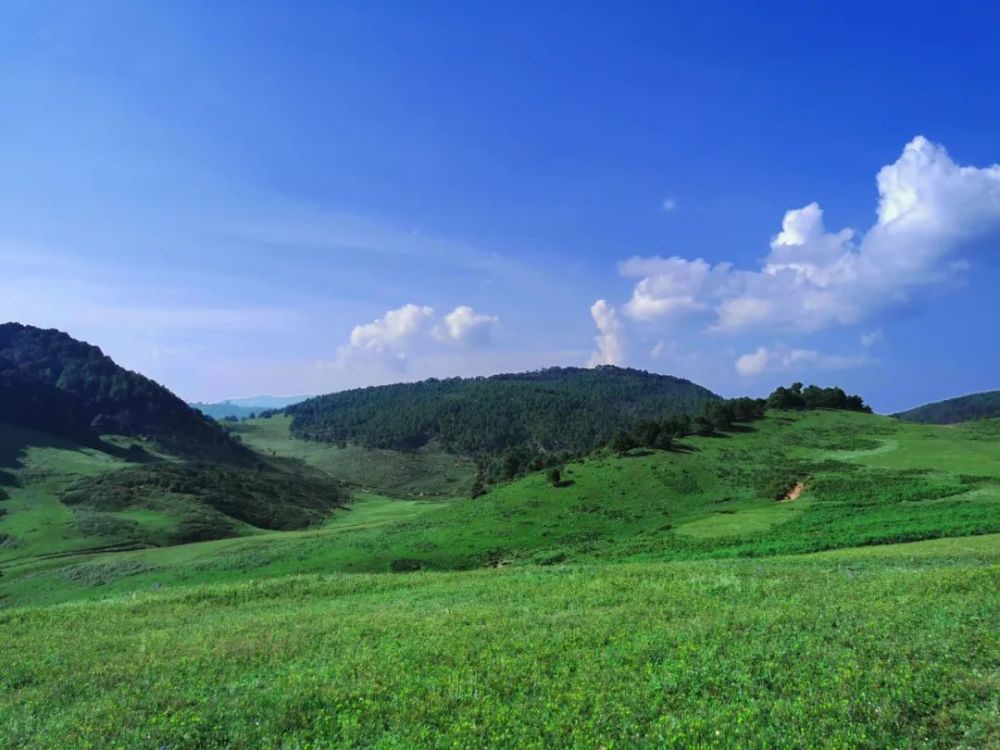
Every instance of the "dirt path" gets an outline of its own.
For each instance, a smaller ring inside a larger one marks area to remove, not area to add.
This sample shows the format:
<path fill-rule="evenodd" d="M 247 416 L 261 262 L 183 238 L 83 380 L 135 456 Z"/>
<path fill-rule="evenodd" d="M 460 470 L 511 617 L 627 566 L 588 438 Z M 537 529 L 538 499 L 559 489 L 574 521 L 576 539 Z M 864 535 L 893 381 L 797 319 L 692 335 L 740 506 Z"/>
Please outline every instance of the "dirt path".
<path fill-rule="evenodd" d="M 797 500 L 806 488 L 806 484 L 800 482 L 795 484 L 793 488 L 789 491 L 781 502 L 789 502 Z"/>

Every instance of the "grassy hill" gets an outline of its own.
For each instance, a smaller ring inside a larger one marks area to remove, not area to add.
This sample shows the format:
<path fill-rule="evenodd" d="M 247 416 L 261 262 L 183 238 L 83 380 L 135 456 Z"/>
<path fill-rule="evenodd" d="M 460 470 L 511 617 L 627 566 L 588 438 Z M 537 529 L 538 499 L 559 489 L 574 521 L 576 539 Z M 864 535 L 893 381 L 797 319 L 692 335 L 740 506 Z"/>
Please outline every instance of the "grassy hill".
<path fill-rule="evenodd" d="M 0 326 L 0 567 L 84 553 L 161 546 L 258 533 L 263 529 L 298 529 L 321 524 L 345 499 L 339 483 L 324 472 L 289 458 L 259 456 L 157 383 L 119 367 L 98 349 L 57 331 L 7 324 Z"/>
<path fill-rule="evenodd" d="M 465 570 L 495 566 L 770 556 L 952 536 L 1000 532 L 1000 421 L 959 428 L 927 427 L 859 412 L 772 412 L 766 419 L 723 437 L 690 437 L 679 451 L 633 451 L 623 456 L 604 454 L 565 466 L 563 486 L 554 487 L 541 472 L 501 486 L 480 498 L 398 500 L 364 492 L 320 528 L 277 534 L 259 534 L 198 544 L 90 556 L 36 564 L 25 560 L 0 582 L 0 592 L 10 604 L 96 597 L 150 587 L 318 572 L 383 572 L 395 569 Z M 60 570 L 65 565 L 81 566 L 81 580 L 68 579 Z M 805 487 L 795 501 L 776 502 L 798 483 Z"/>
<path fill-rule="evenodd" d="M 291 433 L 292 418 L 284 414 L 275 414 L 267 418 L 258 418 L 227 426 L 245 444 L 265 456 L 276 456 L 300 461 L 355 488 L 398 498 L 436 497 L 449 499 L 468 496 L 474 479 L 476 468 L 473 460 L 447 452 L 435 441 L 416 450 L 402 451 L 366 447 L 355 444 L 342 445 L 294 438 Z"/>
<path fill-rule="evenodd" d="M 996 417 L 1000 417 L 1000 391 L 991 391 L 950 399 L 921 406 L 893 415 L 897 418 L 912 422 L 928 424 L 949 424 Z"/>
<path fill-rule="evenodd" d="M 1000 744 L 1000 639 L 1000 419 L 948 427 L 914 424 L 858 411 L 770 411 L 765 418 L 716 435 L 687 437 L 670 450 L 603 451 L 566 465 L 556 486 L 541 472 L 499 485 L 477 500 L 451 490 L 469 479 L 472 464 L 432 443 L 412 453 L 298 440 L 286 415 L 243 422 L 234 433 L 274 470 L 319 481 L 343 473 L 354 487 L 351 502 L 303 530 L 268 531 L 219 512 L 195 477 L 186 499 L 230 519 L 234 537 L 178 545 L 106 549 L 81 532 L 73 488 L 89 488 L 95 512 L 135 521 L 152 540 L 179 522 L 161 507 L 118 508 L 132 487 L 156 484 L 126 473 L 192 466 L 149 445 L 153 461 L 143 464 L 74 443 L 21 435 L 0 451 L 8 498 L 0 501 L 0 531 L 18 537 L 14 547 L 0 542 L 0 631 L 4 638 L 4 669 L 0 670 L 0 748 L 75 746 L 207 748 L 306 747 L 994 747 Z M 277 481 L 265 490 L 280 499 L 295 492 Z"/>
<path fill-rule="evenodd" d="M 296 437 L 339 444 L 354 443 L 370 448 L 414 450 L 436 441 L 447 451 L 463 454 L 494 453 L 517 447 L 546 451 L 588 451 L 607 443 L 616 431 L 632 427 L 638 421 L 698 411 L 706 402 L 719 399 L 715 394 L 689 381 L 635 370 L 607 366 L 592 369 L 553 368 L 536 372 L 475 378 L 455 378 L 357 389 L 313 398 L 285 409 L 293 417 L 292 432 Z"/>
<path fill-rule="evenodd" d="M 253 463 L 196 462 L 164 452 L 160 446 L 128 437 L 108 436 L 97 446 L 0 422 L 0 568 L 100 551 L 143 548 L 261 533 L 265 529 L 294 529 L 320 524 L 346 499 L 340 484 L 327 475 L 291 460 L 260 459 Z"/>

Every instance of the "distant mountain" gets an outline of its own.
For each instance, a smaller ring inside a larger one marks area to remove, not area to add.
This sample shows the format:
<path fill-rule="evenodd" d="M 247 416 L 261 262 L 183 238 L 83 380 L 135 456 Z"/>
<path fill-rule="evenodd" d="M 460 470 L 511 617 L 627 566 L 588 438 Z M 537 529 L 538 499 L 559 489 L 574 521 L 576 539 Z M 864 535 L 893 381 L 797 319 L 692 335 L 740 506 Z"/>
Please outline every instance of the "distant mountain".
<path fill-rule="evenodd" d="M 12 323 L 0 324 L 0 420 L 77 439 L 92 440 L 100 433 L 146 435 L 185 453 L 211 451 L 221 456 L 238 457 L 247 452 L 218 425 L 188 406 L 166 388 L 150 379 L 120 367 L 97 347 L 77 340 L 63 332 Z"/>
<path fill-rule="evenodd" d="M 473 454 L 525 447 L 541 451 L 588 450 L 607 443 L 616 432 L 642 419 L 659 419 L 676 414 L 696 412 L 706 402 L 720 398 L 707 389 L 683 379 L 630 369 L 607 366 L 595 368 L 554 368 L 533 372 L 473 378 L 430 379 L 422 382 L 363 388 L 313 398 L 284 409 L 293 416 L 292 431 L 296 437 L 339 443 L 352 442 L 370 447 L 411 450 L 436 440 L 453 453 Z"/>
<path fill-rule="evenodd" d="M 268 395 L 261 395 L 252 397 L 233 399 L 229 399 L 223 402 L 239 406 L 261 409 L 281 409 L 301 402 L 313 397 L 312 395 L 303 395 L 279 397 Z"/>
<path fill-rule="evenodd" d="M 231 416 L 240 419 L 247 418 L 262 411 L 280 409 L 299 403 L 311 397 L 306 395 L 299 396 L 279 397 L 267 395 L 236 399 L 229 399 L 219 402 L 189 402 L 190 406 L 215 419 L 224 419 Z"/>
<path fill-rule="evenodd" d="M 913 422 L 932 424 L 949 424 L 1000 416 L 1000 390 L 958 397 L 924 405 L 892 415 L 897 418 Z"/>

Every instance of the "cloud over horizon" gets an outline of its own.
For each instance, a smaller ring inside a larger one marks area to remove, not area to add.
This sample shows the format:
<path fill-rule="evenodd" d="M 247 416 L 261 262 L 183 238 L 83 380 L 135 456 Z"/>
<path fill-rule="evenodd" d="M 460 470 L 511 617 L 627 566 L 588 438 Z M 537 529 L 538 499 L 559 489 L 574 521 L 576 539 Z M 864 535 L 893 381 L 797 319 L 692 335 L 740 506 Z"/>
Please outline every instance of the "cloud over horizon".
<path fill-rule="evenodd" d="M 460 305 L 440 318 L 433 307 L 409 303 L 398 308 L 389 310 L 382 316 L 368 323 L 356 325 L 350 335 L 349 343 L 338 350 L 338 361 L 342 362 L 359 354 L 373 357 L 386 362 L 401 364 L 413 353 L 422 354 L 448 346 L 481 346 L 489 343 L 492 332 L 500 319 L 496 316 L 479 313 L 467 305 Z"/>
<path fill-rule="evenodd" d="M 621 276 L 636 280 L 629 300 L 620 307 L 626 319 L 641 329 L 673 332 L 696 329 L 709 347 L 723 336 L 787 335 L 799 338 L 834 327 L 860 324 L 889 307 L 912 302 L 922 290 L 962 279 L 980 242 L 1000 236 L 1000 164 L 982 168 L 956 165 L 943 146 L 918 135 L 906 145 L 898 159 L 877 172 L 878 203 L 876 223 L 861 235 L 851 228 L 828 231 L 821 206 L 816 202 L 785 212 L 779 232 L 771 238 L 769 252 L 756 270 L 740 269 L 728 261 L 712 264 L 702 258 L 632 256 L 618 265 Z M 819 367 L 832 362 L 860 364 L 865 358 L 822 355 L 810 349 L 790 348 L 778 355 L 762 347 L 737 359 L 737 372 L 746 375 L 804 362 Z M 603 356 L 606 325 L 594 314 L 600 334 L 594 358 Z M 880 337 L 865 333 L 862 339 L 866 348 Z M 623 321 L 618 319 L 615 338 L 625 335 Z M 600 304 L 615 313 L 602 299 Z"/>

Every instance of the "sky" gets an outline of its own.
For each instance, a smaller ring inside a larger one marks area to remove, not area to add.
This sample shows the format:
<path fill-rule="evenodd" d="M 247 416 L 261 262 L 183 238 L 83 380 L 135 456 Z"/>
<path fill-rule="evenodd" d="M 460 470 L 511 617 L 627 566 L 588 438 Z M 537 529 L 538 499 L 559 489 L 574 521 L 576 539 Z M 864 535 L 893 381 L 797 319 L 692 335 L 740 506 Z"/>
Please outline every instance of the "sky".
<path fill-rule="evenodd" d="M 1000 8 L 989 4 L 618 2 L 151 2 L 8 0 L 0 6 L 0 319 L 63 329 L 191 400 L 316 393 L 394 381 L 612 363 L 689 378 L 724 395 L 762 395 L 794 380 L 844 386 L 884 413 L 963 393 L 1000 388 L 1000 44 Z"/>

